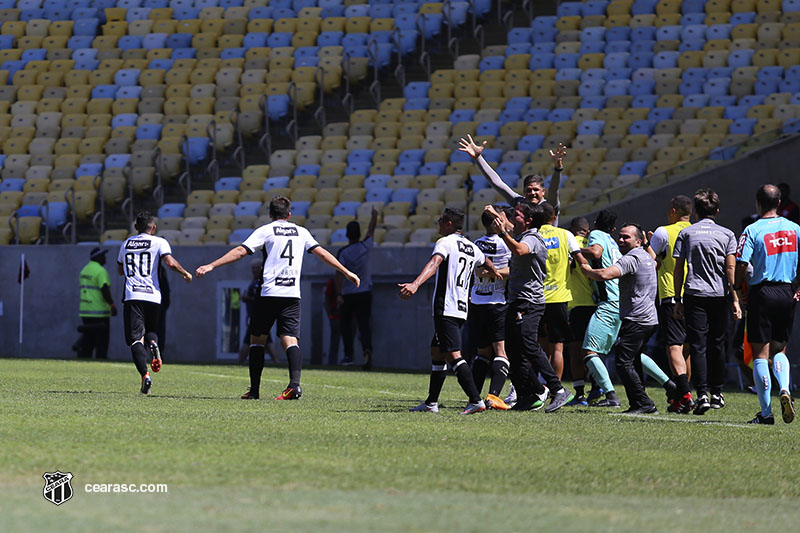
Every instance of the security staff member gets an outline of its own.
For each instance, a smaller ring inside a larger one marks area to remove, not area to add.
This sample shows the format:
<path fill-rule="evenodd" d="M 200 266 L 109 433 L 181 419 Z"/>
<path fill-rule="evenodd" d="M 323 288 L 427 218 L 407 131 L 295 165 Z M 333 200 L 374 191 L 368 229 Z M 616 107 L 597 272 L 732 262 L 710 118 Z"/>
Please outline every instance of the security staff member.
<path fill-rule="evenodd" d="M 78 358 L 91 358 L 94 351 L 98 360 L 107 358 L 109 340 L 110 316 L 116 316 L 117 311 L 110 292 L 110 280 L 109 275 L 105 268 L 107 250 L 96 247 L 90 251 L 90 262 L 80 271 L 80 300 L 79 315 L 83 323 L 78 329 L 83 333 L 78 342 Z"/>

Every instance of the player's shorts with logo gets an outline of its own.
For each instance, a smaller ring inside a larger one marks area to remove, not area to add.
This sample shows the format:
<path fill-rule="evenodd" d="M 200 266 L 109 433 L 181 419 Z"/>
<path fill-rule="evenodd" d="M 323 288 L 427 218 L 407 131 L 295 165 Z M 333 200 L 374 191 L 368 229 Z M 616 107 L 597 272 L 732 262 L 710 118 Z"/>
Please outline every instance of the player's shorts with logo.
<path fill-rule="evenodd" d="M 569 315 L 570 341 L 577 341 L 581 342 L 584 340 L 587 328 L 590 321 L 597 308 L 596 306 L 576 306 L 569 310 Z"/>
<path fill-rule="evenodd" d="M 566 342 L 571 337 L 568 312 L 568 306 L 567 302 L 560 302 L 558 303 L 547 303 L 539 327 L 539 338 L 543 337 L 547 338 L 548 342 L 555 343 Z"/>
<path fill-rule="evenodd" d="M 124 331 L 127 344 L 131 345 L 144 337 L 147 332 L 156 332 L 158 327 L 160 318 L 161 305 L 153 302 L 134 300 L 124 301 L 123 310 Z"/>
<path fill-rule="evenodd" d="M 469 330 L 475 341 L 475 344 L 480 348 L 488 347 L 495 342 L 503 341 L 505 337 L 505 320 L 507 304 L 470 304 L 468 318 Z"/>
<path fill-rule="evenodd" d="M 255 299 L 253 316 L 250 317 L 250 333 L 255 336 L 268 335 L 273 325 L 277 320 L 277 336 L 288 336 L 298 338 L 300 333 L 300 325 L 301 307 L 299 298 L 261 296 Z"/>
<path fill-rule="evenodd" d="M 619 313 L 619 304 L 615 301 L 604 301 L 599 304 L 588 325 L 582 348 L 598 354 L 608 354 L 616 341 L 621 325 L 621 321 Z"/>
<path fill-rule="evenodd" d="M 771 341 L 782 342 L 787 342 L 792 330 L 795 307 L 791 285 L 787 283 L 780 283 L 765 282 L 748 287 L 747 322 L 747 337 L 750 342 L 766 343 Z"/>
<path fill-rule="evenodd" d="M 461 329 L 465 323 L 464 319 L 438 315 L 434 315 L 434 320 L 435 332 L 431 343 L 431 347 L 437 347 L 443 352 L 455 352 L 461 350 Z"/>
<path fill-rule="evenodd" d="M 664 343 L 667 346 L 683 345 L 686 341 L 686 330 L 684 321 L 675 318 L 674 313 L 675 302 L 673 298 L 665 298 L 659 302 L 657 309 L 659 324 Z"/>

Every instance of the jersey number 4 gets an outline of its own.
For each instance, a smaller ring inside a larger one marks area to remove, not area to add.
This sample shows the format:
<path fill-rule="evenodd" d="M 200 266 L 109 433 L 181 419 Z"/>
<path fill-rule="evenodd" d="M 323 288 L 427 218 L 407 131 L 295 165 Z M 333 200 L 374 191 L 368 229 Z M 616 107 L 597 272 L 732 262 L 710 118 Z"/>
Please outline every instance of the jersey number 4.
<path fill-rule="evenodd" d="M 279 256 L 280 258 L 288 260 L 288 264 L 291 268 L 293 261 L 293 243 L 292 239 L 288 239 L 288 240 L 284 248 L 281 252 Z"/>
<path fill-rule="evenodd" d="M 151 254 L 147 252 L 138 254 L 138 272 L 141 277 L 149 277 L 152 271 L 152 259 Z M 127 277 L 133 277 L 137 275 L 137 255 L 131 252 L 125 253 L 125 268 Z"/>

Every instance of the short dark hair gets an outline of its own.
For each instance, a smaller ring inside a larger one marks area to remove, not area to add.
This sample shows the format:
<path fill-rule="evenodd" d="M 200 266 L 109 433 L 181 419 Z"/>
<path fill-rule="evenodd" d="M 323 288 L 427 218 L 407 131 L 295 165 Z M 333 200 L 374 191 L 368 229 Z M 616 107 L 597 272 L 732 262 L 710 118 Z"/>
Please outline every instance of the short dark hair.
<path fill-rule="evenodd" d="M 691 215 L 692 209 L 692 200 L 688 197 L 684 195 L 677 195 L 671 199 L 669 206 L 674 209 L 679 216 L 687 216 Z"/>
<path fill-rule="evenodd" d="M 347 223 L 346 228 L 346 237 L 351 240 L 356 240 L 356 241 L 360 238 L 361 234 L 361 228 L 359 222 L 354 220 Z"/>
<path fill-rule="evenodd" d="M 539 205 L 543 211 L 543 215 L 546 219 L 545 224 L 549 224 L 555 218 L 556 214 L 556 209 L 550 203 L 546 202 L 541 202 Z"/>
<path fill-rule="evenodd" d="M 694 195 L 694 208 L 697 216 L 701 218 L 714 217 L 719 211 L 720 200 L 718 194 L 710 188 L 703 188 L 696 191 Z"/>
<path fill-rule="evenodd" d="M 484 227 L 487 231 L 487 232 L 491 230 L 492 222 L 493 224 L 494 219 L 488 212 L 484 211 L 481 215 L 481 222 Z"/>
<path fill-rule="evenodd" d="M 547 224 L 550 220 L 546 216 L 542 208 L 541 204 L 537 205 L 532 204 L 529 202 L 521 202 L 516 205 L 516 209 L 520 211 L 527 223 L 525 228 L 534 228 L 539 229 L 542 225 Z"/>
<path fill-rule="evenodd" d="M 598 213 L 595 222 L 595 227 L 598 229 L 607 233 L 610 233 L 614 230 L 617 217 L 617 214 L 613 211 L 607 210 L 603 210 Z"/>
<path fill-rule="evenodd" d="M 444 220 L 450 221 L 457 230 L 461 230 L 463 227 L 465 215 L 461 209 L 450 207 L 446 207 L 443 211 L 441 217 Z"/>
<path fill-rule="evenodd" d="M 532 183 L 536 183 L 542 185 L 544 184 L 544 179 L 545 179 L 542 175 L 536 174 L 532 174 L 524 177 L 523 182 L 523 187 L 526 188 Z"/>
<path fill-rule="evenodd" d="M 781 193 L 778 187 L 770 184 L 765 184 L 759 188 L 756 194 L 756 201 L 761 209 L 767 211 L 778 208 L 781 198 Z"/>
<path fill-rule="evenodd" d="M 156 218 L 153 214 L 148 211 L 144 211 L 137 214 L 134 226 L 138 232 L 143 233 L 150 231 L 155 224 Z"/>
<path fill-rule="evenodd" d="M 269 216 L 274 219 L 286 219 L 289 217 L 291 210 L 291 202 L 286 196 L 274 196 L 270 202 L 269 207 Z"/>
<path fill-rule="evenodd" d="M 637 223 L 633 222 L 626 222 L 621 225 L 621 229 L 627 227 L 634 227 L 636 230 L 636 235 L 638 239 L 644 243 L 645 241 L 645 234 L 643 229 L 641 225 Z"/>
<path fill-rule="evenodd" d="M 574 217 L 569 224 L 569 230 L 574 233 L 578 231 L 582 230 L 589 231 L 589 224 L 588 220 L 584 217 Z"/>

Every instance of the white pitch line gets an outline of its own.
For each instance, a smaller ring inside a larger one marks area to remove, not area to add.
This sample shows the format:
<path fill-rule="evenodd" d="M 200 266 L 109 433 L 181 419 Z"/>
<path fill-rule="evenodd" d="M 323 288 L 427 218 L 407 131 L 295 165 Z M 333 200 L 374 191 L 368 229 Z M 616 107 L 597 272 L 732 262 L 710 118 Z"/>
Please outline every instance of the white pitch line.
<path fill-rule="evenodd" d="M 648 420 L 653 420 L 688 423 L 708 425 L 715 425 L 728 427 L 749 428 L 753 425 L 737 424 L 713 421 L 687 419 L 683 418 L 675 418 L 642 414 L 616 413 L 608 413 L 609 416 L 613 416 L 634 418 L 638 418 Z"/>

